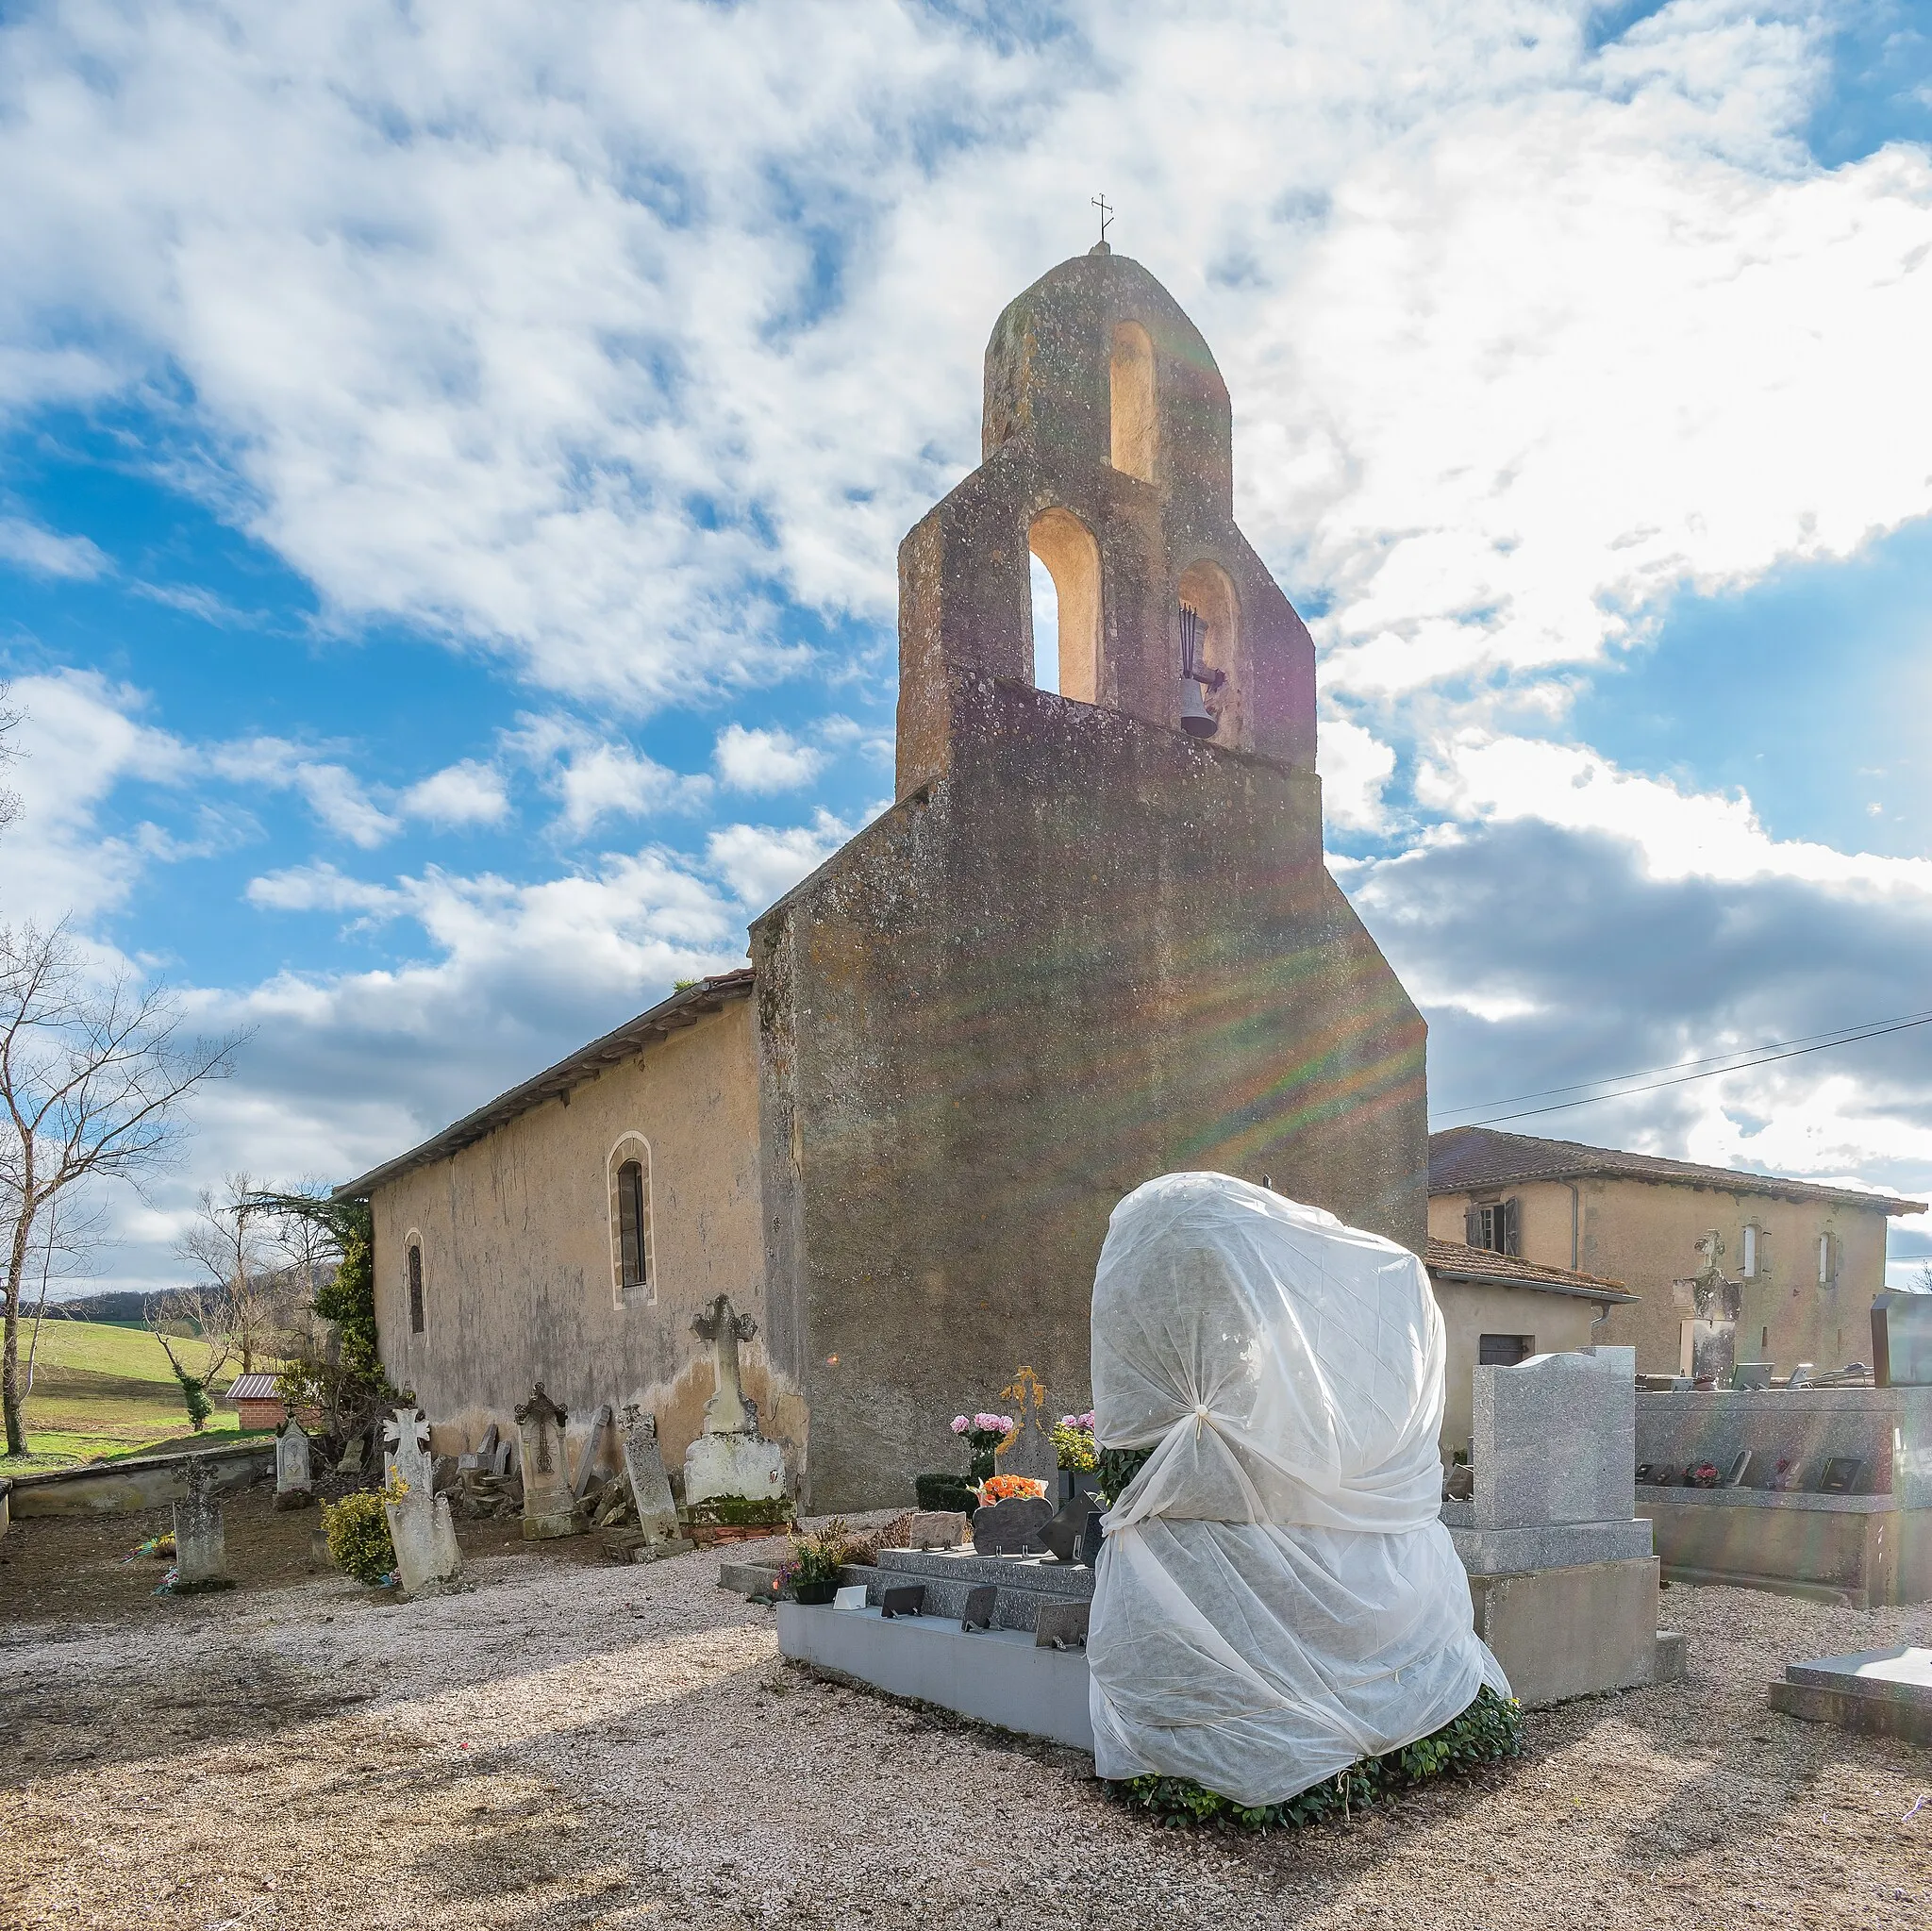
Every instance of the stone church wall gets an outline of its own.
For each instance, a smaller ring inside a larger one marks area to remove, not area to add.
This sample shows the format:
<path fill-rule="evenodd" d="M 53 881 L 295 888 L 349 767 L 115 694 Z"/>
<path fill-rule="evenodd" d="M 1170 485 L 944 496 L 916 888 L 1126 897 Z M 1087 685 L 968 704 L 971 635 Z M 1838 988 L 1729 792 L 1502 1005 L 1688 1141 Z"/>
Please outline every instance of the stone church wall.
<path fill-rule="evenodd" d="M 754 1007 L 741 999 L 508 1123 L 452 1157 L 408 1172 L 374 1190 L 378 1317 L 385 1362 L 395 1382 L 415 1390 L 445 1448 L 459 1435 L 474 1442 L 492 1419 L 504 1429 L 538 1377 L 568 1410 L 576 1436 L 600 1403 L 637 1398 L 657 1411 L 667 1462 L 676 1467 L 711 1390 L 710 1350 L 691 1335 L 691 1321 L 720 1291 L 763 1323 L 764 1271 L 759 1218 Z M 631 1288 L 616 1307 L 610 1170 L 612 1154 L 628 1135 L 649 1144 L 652 1280 L 647 1294 Z M 763 1332 L 745 1351 L 746 1390 L 794 1462 L 804 1448 L 804 1415 L 789 1384 L 771 1374 Z M 407 1248 L 412 1235 L 422 1240 L 425 1329 L 410 1332 Z"/>

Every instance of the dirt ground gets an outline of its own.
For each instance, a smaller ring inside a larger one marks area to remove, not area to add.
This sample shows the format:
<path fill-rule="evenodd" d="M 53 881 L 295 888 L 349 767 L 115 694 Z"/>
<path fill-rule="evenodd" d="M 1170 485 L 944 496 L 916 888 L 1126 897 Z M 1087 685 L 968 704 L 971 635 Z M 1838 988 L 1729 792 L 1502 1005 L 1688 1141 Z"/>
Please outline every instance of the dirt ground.
<path fill-rule="evenodd" d="M 973 1926 L 1455 1927 L 1696 1925 L 1925 1926 L 1932 1922 L 1932 1752 L 1799 1723 L 1764 1707 L 1763 1688 L 1790 1658 L 1932 1638 L 1926 1611 L 1857 1612 L 1734 1590 L 1671 1589 L 1665 1620 L 1690 1637 L 1690 1680 L 1530 1716 L 1527 1757 L 1479 1778 L 1420 1790 L 1349 1823 L 1265 1837 L 1163 1832 L 1105 1800 L 1080 1755 L 1013 1740 L 806 1675 L 778 1659 L 773 1615 L 717 1590 L 715 1556 L 618 1569 L 583 1540 L 525 1547 L 495 1523 L 463 1527 L 469 1588 L 442 1599 L 399 1605 L 340 1577 L 308 1556 L 314 1512 L 275 1516 L 257 1490 L 227 1505 L 235 1591 L 182 1601 L 151 1594 L 163 1565 L 123 1559 L 164 1517 L 19 1523 L 0 1545 L 0 1926 L 11 1927 L 451 1927 Z"/>

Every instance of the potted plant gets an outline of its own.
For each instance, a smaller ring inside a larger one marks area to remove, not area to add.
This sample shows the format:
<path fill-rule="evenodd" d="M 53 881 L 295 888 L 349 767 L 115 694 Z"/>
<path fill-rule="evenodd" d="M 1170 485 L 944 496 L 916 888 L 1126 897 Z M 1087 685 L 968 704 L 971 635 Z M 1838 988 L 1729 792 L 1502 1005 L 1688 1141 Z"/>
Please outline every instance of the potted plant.
<path fill-rule="evenodd" d="M 840 1573 L 848 1556 L 851 1537 L 842 1520 L 836 1519 L 823 1529 L 792 1540 L 792 1558 L 780 1570 L 779 1584 L 784 1592 L 800 1605 L 824 1606 L 831 1604 L 840 1586 Z"/>
<path fill-rule="evenodd" d="M 1098 1482 L 1098 1455 L 1094 1437 L 1095 1416 L 1091 1410 L 1084 1414 L 1064 1416 L 1050 1433 L 1056 1450 L 1058 1468 L 1058 1501 L 1063 1505 L 1078 1494 L 1095 1492 Z"/>

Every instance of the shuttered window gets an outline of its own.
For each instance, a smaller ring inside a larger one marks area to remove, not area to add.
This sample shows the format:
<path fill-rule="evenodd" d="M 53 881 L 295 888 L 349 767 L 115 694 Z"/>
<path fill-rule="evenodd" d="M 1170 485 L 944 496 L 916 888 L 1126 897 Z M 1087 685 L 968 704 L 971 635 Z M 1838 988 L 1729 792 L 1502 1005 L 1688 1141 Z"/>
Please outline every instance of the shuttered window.
<path fill-rule="evenodd" d="M 407 1250 L 408 1283 L 410 1332 L 417 1334 L 423 1333 L 425 1328 L 423 1259 L 420 1245 L 411 1243 Z"/>
<path fill-rule="evenodd" d="M 1512 1198 L 1490 1203 L 1473 1203 L 1466 1211 L 1466 1243 L 1472 1247 L 1510 1256 L 1521 1254 L 1519 1203 Z"/>

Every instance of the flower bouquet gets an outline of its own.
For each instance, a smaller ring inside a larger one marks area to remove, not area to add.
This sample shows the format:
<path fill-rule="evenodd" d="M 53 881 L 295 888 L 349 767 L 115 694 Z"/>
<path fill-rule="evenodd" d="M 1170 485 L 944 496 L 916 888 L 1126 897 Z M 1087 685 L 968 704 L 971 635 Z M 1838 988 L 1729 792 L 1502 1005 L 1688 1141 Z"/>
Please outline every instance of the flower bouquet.
<path fill-rule="evenodd" d="M 1051 1429 L 1051 1438 L 1057 1453 L 1057 1463 L 1059 1470 L 1074 1473 L 1092 1473 L 1097 1468 L 1097 1452 L 1094 1438 L 1095 1417 L 1091 1410 L 1082 1415 L 1066 1415 Z"/>
<path fill-rule="evenodd" d="M 951 1424 L 954 1433 L 965 1439 L 971 1455 L 969 1475 L 974 1482 L 990 1478 L 994 1474 L 996 1450 L 1013 1431 L 1016 1424 L 1011 1417 L 980 1411 L 973 1416 L 958 1415 Z"/>
<path fill-rule="evenodd" d="M 993 1474 L 972 1486 L 981 1507 L 992 1507 L 1003 1501 L 1010 1499 L 1043 1499 L 1046 1495 L 1046 1483 L 1042 1480 L 1011 1474 Z"/>

